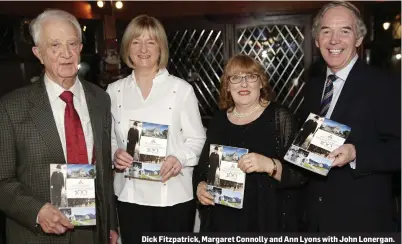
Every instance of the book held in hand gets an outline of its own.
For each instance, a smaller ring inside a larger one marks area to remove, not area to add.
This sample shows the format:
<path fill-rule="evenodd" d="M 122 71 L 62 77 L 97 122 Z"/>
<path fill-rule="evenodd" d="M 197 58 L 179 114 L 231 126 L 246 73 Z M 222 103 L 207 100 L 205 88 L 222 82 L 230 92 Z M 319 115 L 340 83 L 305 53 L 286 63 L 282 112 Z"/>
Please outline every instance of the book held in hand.
<path fill-rule="evenodd" d="M 238 161 L 243 155 L 248 153 L 248 149 L 239 148 L 220 145 L 215 144 L 211 144 L 210 147 L 209 168 L 207 180 L 207 191 L 214 196 L 214 202 L 218 204 L 240 209 L 243 207 L 243 201 L 245 180 L 246 174 L 238 168 Z"/>
<path fill-rule="evenodd" d="M 50 183 L 51 203 L 59 209 L 70 221 L 74 226 L 87 226 L 96 225 L 95 191 L 95 180 L 96 176 L 95 165 L 89 164 L 50 164 Z"/>
<path fill-rule="evenodd" d="M 124 174 L 126 178 L 133 178 L 156 181 L 161 181 L 161 176 L 159 175 L 161 166 L 166 156 L 167 152 L 168 125 L 158 124 L 133 120 L 130 120 L 130 127 L 127 138 L 127 146 L 126 150 L 133 158 L 133 165 L 125 170 Z"/>
<path fill-rule="evenodd" d="M 351 129 L 349 126 L 321 117 L 312 113 L 311 113 L 301 128 L 284 158 L 287 161 L 301 167 L 316 173 L 326 176 L 331 168 L 334 159 L 329 159 L 328 156 L 332 151 L 343 145 L 345 141 L 350 133 Z"/>

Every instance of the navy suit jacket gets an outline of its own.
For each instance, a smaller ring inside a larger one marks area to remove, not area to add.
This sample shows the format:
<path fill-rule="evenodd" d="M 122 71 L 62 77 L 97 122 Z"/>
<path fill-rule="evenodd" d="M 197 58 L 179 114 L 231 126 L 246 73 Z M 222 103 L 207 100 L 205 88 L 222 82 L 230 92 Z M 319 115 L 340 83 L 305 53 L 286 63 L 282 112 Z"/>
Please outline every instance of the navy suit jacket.
<path fill-rule="evenodd" d="M 392 219 L 392 173 L 401 171 L 401 83 L 400 78 L 389 75 L 365 64 L 358 59 L 347 78 L 331 117 L 332 120 L 351 126 L 351 132 L 346 142 L 353 144 L 356 148 L 356 169 L 352 169 L 348 164 L 342 167 L 333 167 L 326 178 L 310 172 L 310 181 L 306 188 L 305 199 L 309 231 L 345 232 L 394 231 L 394 226 Z M 300 121 L 305 121 L 310 112 L 319 114 L 321 101 L 321 97 L 325 81 L 325 72 L 322 75 L 307 82 L 304 88 L 304 101 L 298 113 Z"/>

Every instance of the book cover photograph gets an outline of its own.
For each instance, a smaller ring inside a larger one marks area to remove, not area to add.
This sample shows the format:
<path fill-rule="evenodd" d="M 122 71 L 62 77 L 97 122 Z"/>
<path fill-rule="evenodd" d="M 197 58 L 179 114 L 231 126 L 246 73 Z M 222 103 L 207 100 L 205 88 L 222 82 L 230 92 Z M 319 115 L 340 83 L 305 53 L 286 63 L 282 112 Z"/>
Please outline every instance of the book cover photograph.
<path fill-rule="evenodd" d="M 126 178 L 134 178 L 148 180 L 161 181 L 160 172 L 160 168 L 166 156 L 167 150 L 168 125 L 158 124 L 133 120 L 129 120 L 130 128 L 127 137 L 127 147 L 126 151 L 134 158 L 133 166 L 126 169 L 124 174 Z"/>
<path fill-rule="evenodd" d="M 214 144 L 210 144 L 209 168 L 207 182 L 207 190 L 214 198 L 215 203 L 235 208 L 241 209 L 243 206 L 243 200 L 245 179 L 246 175 L 238 167 L 238 161 L 243 155 L 248 153 L 248 149 L 232 147 Z"/>
<path fill-rule="evenodd" d="M 321 117 L 312 113 L 309 116 L 296 136 L 291 146 L 285 155 L 284 159 L 291 163 L 321 175 L 326 176 L 331 168 L 333 160 L 328 158 L 329 153 L 336 149 L 344 143 L 350 133 L 351 129 L 349 126 Z"/>
<path fill-rule="evenodd" d="M 50 183 L 51 203 L 55 206 L 59 208 L 61 212 L 65 214 L 72 224 L 76 226 L 85 226 L 96 225 L 95 191 L 95 182 L 94 180 L 96 176 L 95 165 L 89 164 L 50 164 Z"/>

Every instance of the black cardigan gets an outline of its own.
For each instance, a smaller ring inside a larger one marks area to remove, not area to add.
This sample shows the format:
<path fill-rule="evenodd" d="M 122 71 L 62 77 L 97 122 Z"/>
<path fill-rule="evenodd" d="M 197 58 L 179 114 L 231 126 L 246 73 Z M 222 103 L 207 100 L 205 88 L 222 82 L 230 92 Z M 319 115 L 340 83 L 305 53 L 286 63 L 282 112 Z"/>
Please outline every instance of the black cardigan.
<path fill-rule="evenodd" d="M 267 109 L 274 109 L 274 115 L 267 119 L 266 124 L 271 128 L 273 136 L 276 142 L 276 153 L 275 158 L 281 161 L 283 168 L 281 180 L 280 182 L 271 179 L 264 183 L 268 186 L 258 190 L 258 195 L 267 195 L 266 199 L 270 199 L 265 202 L 259 202 L 259 211 L 270 211 L 275 208 L 275 212 L 268 214 L 277 216 L 276 227 L 271 224 L 262 228 L 266 231 L 298 231 L 301 217 L 301 193 L 300 188 L 306 183 L 307 179 L 303 174 L 304 170 L 298 167 L 284 161 L 283 158 L 286 152 L 293 140 L 295 133 L 298 129 L 292 114 L 285 108 L 275 103 L 271 103 Z M 196 192 L 196 188 L 201 181 L 206 181 L 208 172 L 208 159 L 210 143 L 216 140 L 215 138 L 219 137 L 219 133 L 222 122 L 226 115 L 226 111 L 218 111 L 210 122 L 207 133 L 207 137 L 199 163 L 195 168 L 193 176 L 193 182 L 195 198 L 197 199 Z M 200 231 L 210 231 L 209 227 L 211 210 L 211 206 L 204 206 L 199 204 L 201 223 Z M 271 203 L 273 199 L 275 202 L 275 207 L 271 208 Z"/>

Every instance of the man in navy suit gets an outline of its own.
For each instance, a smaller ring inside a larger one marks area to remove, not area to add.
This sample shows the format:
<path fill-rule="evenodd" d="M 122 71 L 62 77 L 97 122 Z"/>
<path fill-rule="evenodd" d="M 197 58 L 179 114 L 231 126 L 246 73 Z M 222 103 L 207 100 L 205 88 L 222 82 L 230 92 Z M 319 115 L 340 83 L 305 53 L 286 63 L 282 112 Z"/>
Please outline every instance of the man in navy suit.
<path fill-rule="evenodd" d="M 326 73 L 319 76 L 306 83 L 304 90 L 304 102 L 299 111 L 300 121 L 305 121 L 310 112 L 314 113 L 347 125 L 351 127 L 351 132 L 345 144 L 328 155 L 335 160 L 329 173 L 326 177 L 311 173 L 310 181 L 306 188 L 307 226 L 309 231 L 332 232 L 386 232 L 395 231 L 395 226 L 392 220 L 392 190 L 391 177 L 393 172 L 400 172 L 401 166 L 401 95 L 400 78 L 395 77 L 368 66 L 358 59 L 357 49 L 361 44 L 367 31 L 358 9 L 348 2 L 331 2 L 323 7 L 314 20 L 312 31 L 315 43 L 327 65 Z M 333 75 L 329 83 L 329 75 Z"/>

